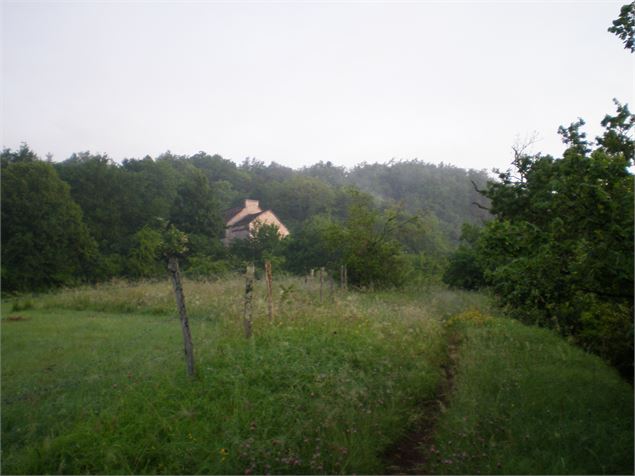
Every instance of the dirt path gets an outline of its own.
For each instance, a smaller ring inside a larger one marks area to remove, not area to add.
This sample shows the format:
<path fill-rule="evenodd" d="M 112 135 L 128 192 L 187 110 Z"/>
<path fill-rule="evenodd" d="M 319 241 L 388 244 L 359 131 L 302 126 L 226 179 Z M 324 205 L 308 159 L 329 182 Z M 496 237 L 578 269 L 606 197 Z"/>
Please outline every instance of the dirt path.
<path fill-rule="evenodd" d="M 454 378 L 458 354 L 459 336 L 453 333 L 448 336 L 447 358 L 442 367 L 443 371 L 433 399 L 420 402 L 420 408 L 423 415 L 416 423 L 404 436 L 404 437 L 386 451 L 384 459 L 386 463 L 386 474 L 429 474 L 428 465 L 427 449 L 431 447 L 439 418 L 446 408 L 454 387 Z"/>

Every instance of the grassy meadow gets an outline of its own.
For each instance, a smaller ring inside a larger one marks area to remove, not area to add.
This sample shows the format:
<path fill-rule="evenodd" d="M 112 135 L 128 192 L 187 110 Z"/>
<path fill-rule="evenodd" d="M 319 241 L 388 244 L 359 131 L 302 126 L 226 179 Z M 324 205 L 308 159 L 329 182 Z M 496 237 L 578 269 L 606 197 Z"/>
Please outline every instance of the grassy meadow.
<path fill-rule="evenodd" d="M 619 377 L 618 372 L 597 358 L 571 345 L 550 331 L 526 326 L 514 320 L 485 316 L 475 310 L 452 317 L 447 325 L 460 337 L 452 397 L 436 431 L 436 445 L 426 448 L 429 462 L 427 471 L 444 474 L 633 474 L 633 387 Z"/>
<path fill-rule="evenodd" d="M 390 465 L 390 448 L 421 421 L 445 376 L 442 367 L 453 357 L 455 373 L 447 408 L 440 408 L 433 446 L 421 449 L 421 465 L 412 472 L 461 473 L 628 473 L 633 471 L 633 389 L 600 360 L 575 349 L 551 333 L 494 316 L 485 295 L 434 288 L 418 292 L 340 293 L 326 285 L 321 300 L 317 282 L 286 279 L 275 283 L 275 320 L 268 320 L 264 281 L 256 283 L 253 339 L 247 341 L 242 334 L 243 280 L 208 282 L 186 281 L 184 286 L 194 342 L 197 376 L 192 382 L 186 377 L 181 333 L 169 282 L 112 283 L 2 302 L 2 474 L 81 473 L 122 474 L 315 474 L 386 473 Z M 448 356 L 448 336 L 459 336 L 458 355 Z"/>

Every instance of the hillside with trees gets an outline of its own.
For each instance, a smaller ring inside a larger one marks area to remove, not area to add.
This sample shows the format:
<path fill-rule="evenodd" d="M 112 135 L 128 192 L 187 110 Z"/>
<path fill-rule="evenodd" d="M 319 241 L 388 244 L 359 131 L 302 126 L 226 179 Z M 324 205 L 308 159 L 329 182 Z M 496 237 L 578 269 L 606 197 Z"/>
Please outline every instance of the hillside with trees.
<path fill-rule="evenodd" d="M 376 164 L 361 164 L 350 171 L 327 162 L 296 170 L 274 163 L 268 164 L 248 158 L 239 165 L 220 156 L 201 152 L 191 156 L 176 156 L 168 152 L 155 158 L 127 159 L 118 164 L 106 155 L 79 153 L 60 163 L 43 162 L 24 144 L 18 151 L 4 150 L 2 154 L 3 182 L 3 292 L 24 291 L 85 281 L 98 282 L 116 277 L 145 278 L 160 276 L 163 272 L 157 253 L 161 226 L 169 223 L 188 234 L 189 242 L 185 271 L 193 276 L 208 277 L 243 268 L 243 263 L 270 257 L 284 270 L 301 274 L 320 266 L 337 266 L 344 260 L 351 260 L 353 282 L 362 285 L 400 284 L 406 279 L 433 280 L 438 279 L 448 252 L 456 245 L 462 223 L 481 224 L 488 218 L 482 204 L 488 202 L 476 192 L 475 185 L 485 186 L 487 173 L 449 166 L 428 164 L 417 160 Z M 73 234 L 90 243 L 90 267 L 71 264 L 78 258 L 73 248 L 64 248 L 57 239 L 46 240 L 39 248 L 67 264 L 68 270 L 61 274 L 54 271 L 41 254 L 30 254 L 30 260 L 15 260 L 14 243 L 17 237 L 42 236 L 37 230 L 45 225 L 43 217 L 33 216 L 19 226 L 15 222 L 47 187 L 63 187 L 65 200 L 72 202 L 70 208 L 60 204 L 47 215 L 46 220 L 71 211 L 83 232 Z M 264 207 L 272 209 L 291 230 L 291 236 L 282 243 L 260 237 L 227 249 L 220 243 L 224 232 L 223 212 L 246 198 L 256 198 Z M 366 259 L 383 259 L 376 247 L 390 249 L 389 255 L 400 261 L 393 278 L 385 279 Z M 28 275 L 32 268 L 58 276 L 50 279 L 35 278 L 31 281 L 11 276 Z M 345 250 L 339 247 L 343 240 L 349 240 Z M 361 277 L 362 268 L 368 269 L 369 276 Z"/>

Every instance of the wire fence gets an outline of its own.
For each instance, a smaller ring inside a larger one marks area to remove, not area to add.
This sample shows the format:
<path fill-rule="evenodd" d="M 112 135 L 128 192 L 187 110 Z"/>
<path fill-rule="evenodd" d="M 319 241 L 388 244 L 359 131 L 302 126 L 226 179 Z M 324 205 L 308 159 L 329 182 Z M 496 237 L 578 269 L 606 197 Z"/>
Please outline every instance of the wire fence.
<path fill-rule="evenodd" d="M 130 371 L 139 370 L 145 367 L 155 368 L 157 363 L 166 368 L 178 362 L 178 366 L 185 365 L 184 349 L 176 310 L 168 317 L 151 316 L 153 322 L 132 336 L 115 335 L 111 346 L 106 339 L 95 342 L 93 352 L 82 355 L 82 364 L 73 366 L 68 372 L 43 363 L 40 377 L 28 380 L 28 385 L 21 388 L 18 383 L 14 389 L 8 390 L 6 383 L 11 380 L 11 374 L 3 375 L 5 383 L 1 398 L 2 405 L 11 405 L 22 402 L 51 397 L 61 393 L 79 391 L 86 386 L 101 385 L 112 382 L 116 385 L 117 375 L 127 375 Z M 305 277 L 295 281 L 294 285 L 278 283 L 279 291 L 277 310 L 283 309 L 291 294 L 302 294 L 303 300 L 296 296 L 299 301 L 308 300 L 321 303 L 333 298 L 335 289 L 339 290 L 347 285 L 338 283 L 334 278 L 339 270 L 330 271 L 324 268 L 318 268 Z M 243 306 L 243 295 L 237 295 L 233 301 L 231 313 L 240 320 Z M 162 332 L 164 325 L 173 325 L 173 332 L 168 336 Z M 199 336 L 196 340 L 196 345 L 205 345 L 206 339 Z M 64 344 L 75 345 L 70 334 Z M 140 380 L 144 376 L 140 374 L 134 377 Z"/>

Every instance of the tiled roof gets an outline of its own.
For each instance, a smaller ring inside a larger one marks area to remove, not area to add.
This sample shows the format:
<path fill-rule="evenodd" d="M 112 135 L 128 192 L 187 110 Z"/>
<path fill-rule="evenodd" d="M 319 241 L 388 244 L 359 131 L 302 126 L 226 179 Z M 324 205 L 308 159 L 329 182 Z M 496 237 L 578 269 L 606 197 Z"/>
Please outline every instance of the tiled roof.
<path fill-rule="evenodd" d="M 230 228 L 236 228 L 244 226 L 249 224 L 250 223 L 261 214 L 265 213 L 265 211 L 261 211 L 256 213 L 247 215 L 234 224 L 230 225 Z"/>
<path fill-rule="evenodd" d="M 228 210 L 224 212 L 224 215 L 223 215 L 225 223 L 226 223 L 244 208 L 244 206 L 238 206 L 240 207 L 235 207 Z"/>

